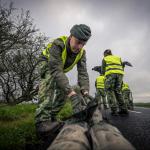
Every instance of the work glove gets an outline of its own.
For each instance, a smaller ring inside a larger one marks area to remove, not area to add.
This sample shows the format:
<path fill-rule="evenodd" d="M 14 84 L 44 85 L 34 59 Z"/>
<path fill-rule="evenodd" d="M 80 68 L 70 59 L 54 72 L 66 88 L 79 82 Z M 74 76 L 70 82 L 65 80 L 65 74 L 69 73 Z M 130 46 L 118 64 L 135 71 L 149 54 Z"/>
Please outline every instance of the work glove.
<path fill-rule="evenodd" d="M 80 121 L 84 121 L 87 115 L 85 114 L 87 114 L 86 109 L 87 106 L 83 105 L 85 106 L 82 105 L 83 98 L 77 94 L 75 94 L 70 97 L 70 98 L 72 102 L 73 115 L 75 119 L 76 118 L 79 122 L 80 119 Z"/>
<path fill-rule="evenodd" d="M 86 103 L 87 106 L 89 103 L 94 101 L 94 99 L 91 95 L 87 94 L 86 94 L 84 95 L 83 96 L 84 100 Z"/>
<path fill-rule="evenodd" d="M 84 104 L 87 106 L 88 102 L 90 101 L 88 97 L 89 95 L 88 91 L 86 90 L 81 90 L 81 93 L 83 97 Z"/>
<path fill-rule="evenodd" d="M 81 97 L 76 94 L 75 94 L 70 97 L 72 104 L 73 114 L 79 113 L 79 112 L 83 110 L 82 105 L 81 106 L 82 101 Z"/>

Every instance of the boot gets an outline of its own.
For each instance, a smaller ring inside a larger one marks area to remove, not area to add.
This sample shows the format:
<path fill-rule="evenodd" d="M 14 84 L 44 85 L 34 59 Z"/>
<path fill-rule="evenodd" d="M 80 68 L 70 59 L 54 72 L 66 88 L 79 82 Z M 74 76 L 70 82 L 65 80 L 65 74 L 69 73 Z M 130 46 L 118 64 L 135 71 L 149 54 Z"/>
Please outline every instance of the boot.
<path fill-rule="evenodd" d="M 111 114 L 113 116 L 118 116 L 118 115 L 117 111 L 112 111 Z"/>
<path fill-rule="evenodd" d="M 123 115 L 128 115 L 129 113 L 127 109 L 121 109 L 118 113 L 118 114 Z"/>
<path fill-rule="evenodd" d="M 109 109 L 107 105 L 108 104 L 104 104 L 104 109 Z"/>
<path fill-rule="evenodd" d="M 114 116 L 118 116 L 117 109 L 116 107 L 111 107 L 111 115 Z"/>

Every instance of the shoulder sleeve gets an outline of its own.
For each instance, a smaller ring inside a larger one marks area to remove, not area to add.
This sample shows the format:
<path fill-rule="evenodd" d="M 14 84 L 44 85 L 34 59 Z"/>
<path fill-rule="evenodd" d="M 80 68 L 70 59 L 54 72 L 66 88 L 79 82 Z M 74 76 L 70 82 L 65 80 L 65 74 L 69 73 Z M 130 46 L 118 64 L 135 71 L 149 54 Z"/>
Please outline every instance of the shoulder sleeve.
<path fill-rule="evenodd" d="M 77 65 L 78 75 L 78 83 L 81 89 L 81 90 L 85 90 L 89 91 L 89 77 L 87 72 L 86 59 L 86 54 L 85 49 L 83 53 L 83 54 Z"/>
<path fill-rule="evenodd" d="M 120 60 L 121 64 L 123 67 L 123 63 L 121 57 Z"/>
<path fill-rule="evenodd" d="M 50 53 L 49 65 L 50 71 L 51 74 L 59 88 L 60 88 L 67 94 L 72 90 L 67 77 L 63 71 L 63 64 L 61 56 L 62 56 L 62 52 L 64 44 L 59 40 L 55 41 L 54 41 L 51 48 L 49 49 Z"/>
<path fill-rule="evenodd" d="M 105 71 L 106 63 L 104 59 L 102 60 L 101 73 L 103 75 L 105 75 Z"/>

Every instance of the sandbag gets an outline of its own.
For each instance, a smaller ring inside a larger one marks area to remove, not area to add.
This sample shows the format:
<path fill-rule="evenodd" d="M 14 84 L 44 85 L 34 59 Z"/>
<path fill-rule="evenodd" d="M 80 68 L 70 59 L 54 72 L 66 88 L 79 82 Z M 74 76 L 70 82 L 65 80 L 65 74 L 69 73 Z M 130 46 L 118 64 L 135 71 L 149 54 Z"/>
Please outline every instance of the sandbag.
<path fill-rule="evenodd" d="M 85 127 L 83 127 L 77 124 L 71 124 L 73 125 L 68 125 L 64 126 L 60 133 L 58 134 L 56 138 L 48 149 L 49 150 L 89 150 L 91 149 L 90 146 L 89 142 L 86 136 L 86 134 L 85 134 L 88 129 Z"/>
<path fill-rule="evenodd" d="M 92 144 L 93 148 L 91 149 L 96 150 L 135 150 L 135 149 L 123 136 L 119 130 L 115 127 L 111 125 L 104 122 L 101 122 L 98 124 L 93 125 L 93 127 L 91 127 L 90 132 L 89 130 L 91 136 Z"/>

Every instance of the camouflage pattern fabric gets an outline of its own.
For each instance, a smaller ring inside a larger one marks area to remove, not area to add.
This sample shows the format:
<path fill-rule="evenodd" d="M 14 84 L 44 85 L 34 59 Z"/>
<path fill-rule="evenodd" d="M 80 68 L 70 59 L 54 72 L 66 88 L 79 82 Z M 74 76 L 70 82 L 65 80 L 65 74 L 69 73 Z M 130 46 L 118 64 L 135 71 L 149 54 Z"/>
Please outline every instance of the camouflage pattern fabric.
<path fill-rule="evenodd" d="M 128 109 L 133 109 L 133 101 L 131 97 L 131 91 L 129 90 L 123 90 L 122 92 L 123 98 L 126 104 Z"/>
<path fill-rule="evenodd" d="M 100 89 L 96 89 L 96 93 L 95 97 L 97 101 L 99 106 L 102 104 L 105 106 L 106 106 L 106 96 L 105 92 L 103 88 L 98 88 Z"/>
<path fill-rule="evenodd" d="M 49 50 L 51 55 L 50 60 L 47 60 L 41 56 L 41 60 L 42 60 L 39 67 L 41 76 L 41 79 L 39 87 L 39 94 L 38 92 L 39 100 L 40 102 L 35 114 L 35 119 L 36 123 L 37 123 L 49 120 L 55 120 L 58 113 L 64 105 L 67 98 L 66 95 L 70 93 L 72 90 L 72 88 L 67 77 L 63 71 L 63 69 L 65 69 L 73 63 L 75 58 L 76 58 L 76 54 L 72 54 L 67 41 L 66 49 L 67 47 L 67 56 L 66 61 L 63 68 L 62 58 L 60 56 L 62 55 L 62 51 L 65 45 L 64 44 L 60 39 L 56 39 L 53 43 L 53 45 Z M 85 50 L 84 53 L 82 57 L 77 64 L 78 78 L 78 85 L 80 86 L 81 90 L 89 90 L 89 79 L 86 67 L 86 59 Z M 75 108 L 77 103 L 75 100 L 73 104 L 72 103 L 72 108 Z"/>
<path fill-rule="evenodd" d="M 57 116 L 58 114 L 62 109 L 66 103 L 67 98 L 64 92 L 59 88 L 54 80 L 51 75 L 47 72 L 44 79 L 41 80 L 39 91 L 38 95 L 39 95 L 40 102 L 39 106 L 36 111 L 35 116 L 36 123 L 43 122 L 49 120 L 53 121 L 57 120 L 58 116 Z M 71 102 L 71 104 L 72 108 L 76 108 L 76 104 L 78 104 L 78 102 Z M 71 113 L 70 115 L 72 115 Z M 67 115 L 68 117 L 68 114 Z"/>
<path fill-rule="evenodd" d="M 117 104 L 119 105 L 119 109 L 122 110 L 126 110 L 126 106 L 123 99 L 122 94 L 121 88 L 122 86 L 123 75 L 119 74 L 111 74 L 107 76 L 106 75 L 105 86 L 105 87 L 107 95 L 108 102 L 112 111 L 116 111 L 117 109 Z"/>
<path fill-rule="evenodd" d="M 60 111 L 61 112 L 63 110 L 64 106 L 66 103 L 67 97 L 64 91 L 57 86 L 57 84 L 54 79 L 50 74 L 49 71 L 44 71 L 40 74 L 42 74 L 41 80 L 40 82 L 38 95 L 39 99 L 39 104 L 37 110 L 36 108 L 35 119 L 36 124 L 42 122 L 48 121 L 49 120 L 54 121 L 58 120 L 58 122 L 60 118 L 58 117 Z M 75 108 L 79 109 L 79 105 L 77 108 L 78 101 L 76 99 L 73 103 L 70 99 L 69 102 L 71 102 L 71 108 L 68 108 L 72 110 L 67 111 L 71 113 L 69 114 L 72 115 L 73 110 L 71 109 Z M 73 89 L 77 92 L 80 97 L 82 97 L 82 95 L 80 92 L 80 88 L 79 85 L 77 90 L 76 87 L 73 87 Z M 47 63 L 43 62 L 40 65 L 40 69 L 43 70 L 45 70 L 41 68 L 43 67 L 44 69 L 46 64 L 47 66 Z M 68 112 L 67 114 L 66 112 L 66 116 L 69 116 Z M 63 117 L 65 117 L 64 115 Z"/>
<path fill-rule="evenodd" d="M 69 85 L 69 80 L 65 73 L 62 71 L 72 65 L 75 59 L 77 54 L 72 53 L 70 48 L 68 43 L 67 45 L 66 43 L 67 55 L 67 56 L 65 64 L 63 66 L 62 58 L 59 56 L 62 56 L 62 50 L 63 50 L 65 45 L 63 43 L 60 39 L 56 39 L 53 43 L 53 45 L 50 49 L 50 59 L 48 62 L 48 68 L 50 72 L 51 76 L 55 77 L 55 79 L 58 85 L 61 89 L 65 91 L 66 94 L 69 94 L 72 90 L 72 88 L 70 84 Z M 84 51 L 84 52 L 81 59 L 79 61 L 76 66 L 77 66 L 78 78 L 78 82 L 77 80 L 79 87 L 80 85 L 81 90 L 85 90 L 89 91 L 89 78 L 86 67 L 86 51 Z"/>
<path fill-rule="evenodd" d="M 55 117 L 60 110 L 63 106 L 65 102 L 64 103 L 65 96 L 64 92 L 60 89 L 58 88 L 56 83 L 53 78 L 48 71 L 47 71 L 45 75 L 45 78 L 41 79 L 38 96 L 39 96 L 40 102 L 39 106 L 36 111 L 35 117 L 36 121 L 36 123 L 41 122 L 48 120 L 50 120 Z"/>

